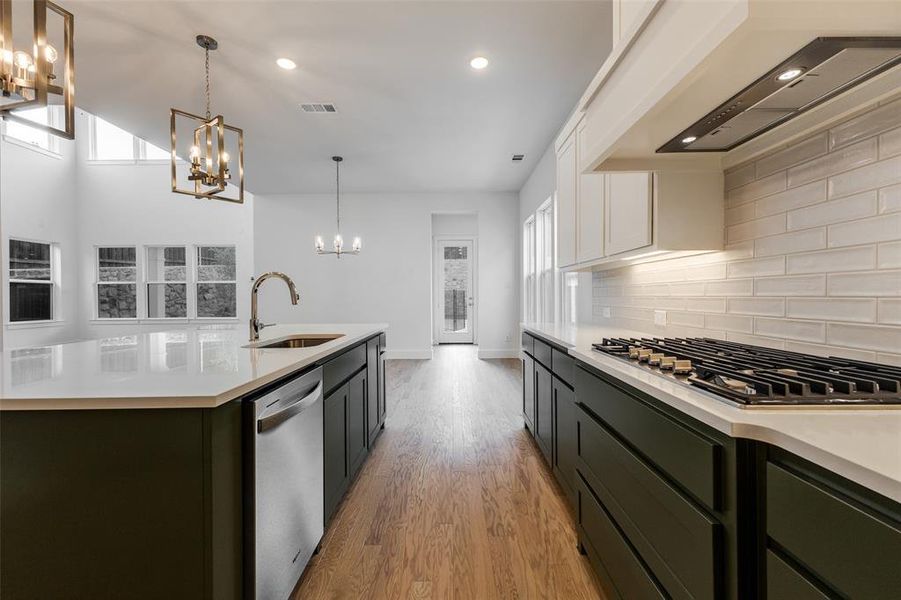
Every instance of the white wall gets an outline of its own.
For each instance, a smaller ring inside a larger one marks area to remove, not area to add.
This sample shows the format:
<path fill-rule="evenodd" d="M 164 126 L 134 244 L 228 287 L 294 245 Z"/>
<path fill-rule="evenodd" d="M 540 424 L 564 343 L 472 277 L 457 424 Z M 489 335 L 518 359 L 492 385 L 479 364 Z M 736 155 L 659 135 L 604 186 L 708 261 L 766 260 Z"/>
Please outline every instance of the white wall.
<path fill-rule="evenodd" d="M 61 156 L 52 156 L 4 139 L 0 144 L 0 234 L 2 265 L 3 307 L 2 320 L 4 324 L 3 347 L 31 346 L 72 340 L 78 337 L 77 230 L 74 226 L 77 213 L 77 198 L 72 185 L 75 176 L 74 143 L 61 139 Z M 8 253 L 10 237 L 54 243 L 59 245 L 62 271 L 57 306 L 58 323 L 36 325 L 8 324 Z"/>
<path fill-rule="evenodd" d="M 0 227 L 3 246 L 2 256 L 6 258 L 9 236 L 60 243 L 61 253 L 61 323 L 49 325 L 6 324 L 3 339 L 4 348 L 68 342 L 80 339 L 121 335 L 142 330 L 160 330 L 188 326 L 184 320 L 124 321 L 94 321 L 94 248 L 98 245 L 189 244 L 220 244 L 236 246 L 238 291 L 237 300 L 237 317 L 227 322 L 243 322 L 249 313 L 249 290 L 253 264 L 253 195 L 247 193 L 243 206 L 224 202 L 199 200 L 170 192 L 169 163 L 99 164 L 88 162 L 89 127 L 88 116 L 79 109 L 76 126 L 76 142 L 61 141 L 61 157 L 53 157 L 8 141 L 0 143 Z M 8 263 L 5 259 L 2 266 L 5 290 Z M 8 321 L 8 306 L 3 306 L 3 321 Z"/>
<path fill-rule="evenodd" d="M 267 284 L 260 292 L 260 313 L 266 322 L 385 322 L 389 324 L 388 345 L 394 358 L 426 358 L 431 356 L 432 329 L 431 309 L 432 213 L 469 212 L 477 213 L 479 238 L 478 269 L 479 301 L 477 338 L 481 357 L 514 356 L 517 348 L 518 280 L 514 275 L 518 248 L 518 201 L 514 193 L 380 194 L 349 194 L 342 197 L 342 234 L 348 243 L 355 235 L 363 238 L 363 253 L 338 260 L 333 256 L 316 256 L 312 247 L 317 233 L 329 244 L 335 232 L 335 202 L 332 194 L 258 196 L 254 205 L 255 252 L 256 271 L 283 270 L 295 279 L 302 298 L 298 307 L 290 306 L 286 291 L 276 282 Z"/>
<path fill-rule="evenodd" d="M 472 214 L 442 213 L 432 215 L 432 235 L 436 236 L 459 235 L 478 236 L 478 214 Z"/>

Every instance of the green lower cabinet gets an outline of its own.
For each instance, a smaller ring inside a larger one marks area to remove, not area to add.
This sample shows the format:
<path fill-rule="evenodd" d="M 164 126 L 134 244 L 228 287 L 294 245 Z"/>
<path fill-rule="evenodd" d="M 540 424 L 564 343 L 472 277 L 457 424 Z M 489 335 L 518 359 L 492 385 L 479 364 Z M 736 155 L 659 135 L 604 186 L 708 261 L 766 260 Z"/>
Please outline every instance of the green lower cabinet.
<path fill-rule="evenodd" d="M 551 372 L 541 364 L 536 362 L 535 370 L 536 374 L 535 403 L 536 407 L 535 424 L 534 432 L 536 441 L 548 464 L 552 464 L 553 430 L 553 380 Z"/>
<path fill-rule="evenodd" d="M 348 385 L 341 386 L 324 398 L 324 501 L 325 523 L 328 523 L 349 485 L 349 480 L 347 466 L 347 446 L 345 433 L 347 414 L 347 405 Z"/>
<path fill-rule="evenodd" d="M 555 378 L 553 384 L 553 422 L 554 426 L 553 445 L 553 470 L 572 506 L 576 504 L 575 492 L 576 482 L 576 462 L 578 454 L 578 424 L 574 392 L 563 382 Z"/>
<path fill-rule="evenodd" d="M 901 598 L 901 506 L 813 465 L 780 451 L 772 451 L 772 461 L 767 461 L 765 469 L 765 500 L 767 545 L 791 556 L 805 572 L 805 577 L 831 593 L 821 597 L 862 598 L 869 600 L 896 600 Z M 783 585 L 787 578 L 771 553 L 767 558 L 767 590 Z M 775 600 L 784 596 L 771 594 L 768 598 Z"/>
<path fill-rule="evenodd" d="M 803 575 L 772 551 L 768 550 L 766 554 L 766 590 L 767 598 L 774 600 L 829 600 L 830 596 L 822 591 Z"/>
<path fill-rule="evenodd" d="M 534 433 L 535 429 L 535 406 L 536 400 L 535 393 L 536 389 L 535 382 L 535 360 L 527 354 L 523 356 L 522 370 L 523 374 L 523 416 L 525 424 L 529 431 Z"/>
<path fill-rule="evenodd" d="M 353 377 L 347 384 L 347 424 L 346 435 L 348 466 L 348 475 L 351 479 L 355 477 L 367 456 L 368 444 L 367 419 L 367 393 L 368 383 L 366 370 L 362 370 Z"/>

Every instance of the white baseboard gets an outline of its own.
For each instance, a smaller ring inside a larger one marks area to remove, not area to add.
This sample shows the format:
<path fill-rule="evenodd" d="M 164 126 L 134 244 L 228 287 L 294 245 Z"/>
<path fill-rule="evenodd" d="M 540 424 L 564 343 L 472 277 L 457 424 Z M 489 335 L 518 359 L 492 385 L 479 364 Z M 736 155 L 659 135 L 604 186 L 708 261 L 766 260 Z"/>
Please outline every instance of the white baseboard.
<path fill-rule="evenodd" d="M 478 353 L 478 359 L 496 359 L 515 358 L 519 358 L 520 354 L 519 350 L 515 348 L 499 349 L 485 349 L 479 348 Z"/>
<path fill-rule="evenodd" d="M 400 349 L 388 349 L 385 354 L 385 358 L 391 360 L 416 360 L 431 359 L 433 356 L 431 347 L 427 349 L 410 349 L 406 350 Z"/>

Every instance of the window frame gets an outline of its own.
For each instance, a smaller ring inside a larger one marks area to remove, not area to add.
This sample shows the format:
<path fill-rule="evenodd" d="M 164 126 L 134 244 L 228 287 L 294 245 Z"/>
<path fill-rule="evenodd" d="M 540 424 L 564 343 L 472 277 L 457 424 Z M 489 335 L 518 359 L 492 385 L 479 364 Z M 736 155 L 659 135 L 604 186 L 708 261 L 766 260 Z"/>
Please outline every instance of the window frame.
<path fill-rule="evenodd" d="M 193 271 L 188 259 L 192 246 L 185 244 L 168 243 L 164 244 L 146 244 L 142 246 L 144 266 L 142 273 L 141 283 L 144 293 L 144 299 L 142 304 L 143 316 L 139 310 L 137 318 L 150 321 L 179 322 L 186 322 L 191 319 L 192 311 L 192 295 L 190 290 L 193 278 Z M 174 284 L 185 284 L 186 306 L 185 317 L 151 317 L 149 309 L 149 286 L 153 284 Z M 183 248 L 185 252 L 185 280 L 150 279 L 148 274 L 150 270 L 150 261 L 149 254 L 152 249 Z"/>
<path fill-rule="evenodd" d="M 537 316 L 536 307 L 536 263 L 535 259 L 536 223 L 535 214 L 530 214 L 523 223 L 522 259 L 523 263 L 522 284 L 523 297 L 522 302 L 523 320 L 527 322 L 536 321 Z"/>
<path fill-rule="evenodd" d="M 6 302 L 4 318 L 4 325 L 8 328 L 23 328 L 53 324 L 59 324 L 62 320 L 60 274 L 61 253 L 58 243 L 44 240 L 15 236 L 10 236 L 5 239 L 7 251 L 5 270 L 3 274 Z M 50 266 L 50 280 L 45 280 L 11 278 L 11 255 L 9 251 L 9 244 L 14 241 L 42 244 L 49 246 Z M 12 320 L 12 300 L 11 287 L 13 283 L 51 285 L 50 308 L 50 318 L 34 320 Z"/>
<path fill-rule="evenodd" d="M 133 244 L 99 244 L 94 246 L 93 261 L 94 278 L 93 293 L 93 320 L 102 323 L 138 322 L 141 318 L 142 311 L 141 306 L 145 302 L 142 292 L 143 273 L 140 246 Z M 100 265 L 99 251 L 103 248 L 135 248 L 135 281 L 116 281 L 102 282 L 99 275 Z M 100 317 L 99 312 L 99 290 L 101 285 L 136 285 L 135 296 L 136 308 L 134 317 Z"/>
<path fill-rule="evenodd" d="M 238 318 L 238 305 L 237 301 L 238 285 L 238 252 L 237 245 L 233 243 L 225 243 L 221 244 L 211 243 L 193 244 L 193 291 L 189 293 L 189 297 L 193 296 L 194 302 L 192 316 L 191 318 L 204 322 L 227 320 L 233 320 Z M 235 315 L 227 317 L 203 317 L 199 315 L 199 301 L 198 286 L 201 284 L 233 284 L 235 289 Z M 201 281 L 199 278 L 199 252 L 201 248 L 230 248 L 234 249 L 235 259 L 235 280 L 205 280 Z"/>
<path fill-rule="evenodd" d="M 86 163 L 94 165 L 152 165 L 169 164 L 170 160 L 168 157 L 164 159 L 147 159 L 147 146 L 152 144 L 128 131 L 123 130 L 132 137 L 132 157 L 119 159 L 97 159 L 97 121 L 102 120 L 106 123 L 116 126 L 92 114 L 86 113 L 88 117 L 89 142 L 88 157 Z"/>
<path fill-rule="evenodd" d="M 14 122 L 6 119 L 0 119 L 2 123 L 2 139 L 6 142 L 44 155 L 53 158 L 60 159 L 62 158 L 60 137 L 41 130 L 35 130 L 42 135 L 46 136 L 46 146 L 42 144 L 35 144 L 14 135 L 9 132 L 9 128 L 10 124 L 28 127 L 27 123 L 19 121 Z M 53 110 L 53 106 L 46 107 L 48 116 L 48 125 L 52 127 L 59 127 L 62 122 L 62 116 L 60 110 Z"/>

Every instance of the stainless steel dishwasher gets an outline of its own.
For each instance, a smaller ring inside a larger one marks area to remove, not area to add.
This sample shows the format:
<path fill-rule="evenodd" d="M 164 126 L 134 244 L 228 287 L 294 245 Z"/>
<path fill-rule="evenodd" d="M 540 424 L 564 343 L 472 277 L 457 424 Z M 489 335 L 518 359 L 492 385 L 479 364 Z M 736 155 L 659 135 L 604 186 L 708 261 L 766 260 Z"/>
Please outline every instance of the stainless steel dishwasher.
<path fill-rule="evenodd" d="M 244 405 L 245 449 L 245 597 L 257 600 L 286 600 L 320 542 L 324 532 L 323 399 L 322 368 L 316 368 L 254 398 L 247 400 Z"/>

